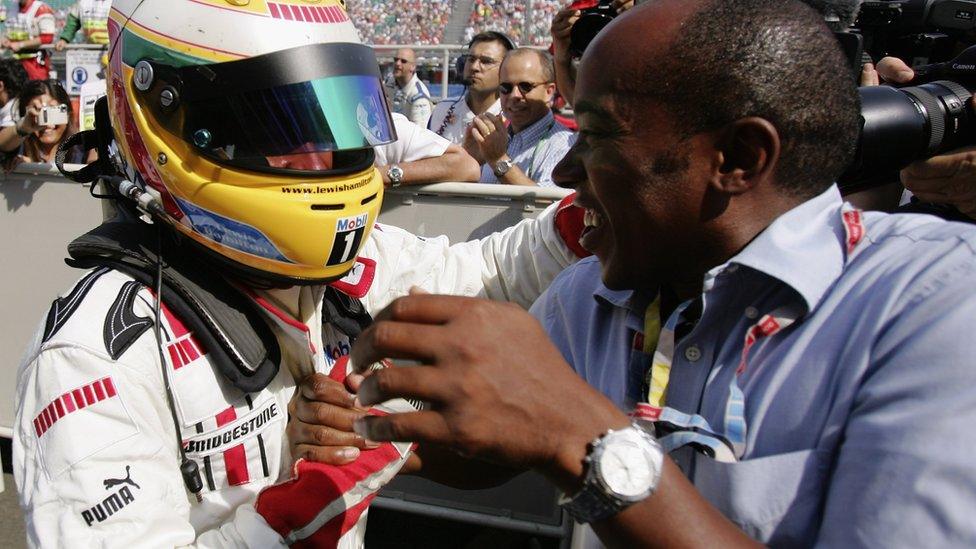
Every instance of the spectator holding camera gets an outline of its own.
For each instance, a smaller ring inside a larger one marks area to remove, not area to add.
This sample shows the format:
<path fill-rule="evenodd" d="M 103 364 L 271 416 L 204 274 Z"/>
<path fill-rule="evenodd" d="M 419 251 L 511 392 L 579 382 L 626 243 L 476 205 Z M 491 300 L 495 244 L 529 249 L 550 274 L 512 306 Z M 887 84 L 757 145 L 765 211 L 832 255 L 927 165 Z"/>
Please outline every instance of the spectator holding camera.
<path fill-rule="evenodd" d="M 18 119 L 16 128 L 17 134 L 24 134 L 23 140 L 12 163 L 8 162 L 8 169 L 21 162 L 45 163 L 54 164 L 58 147 L 74 133 L 73 112 L 68 94 L 60 84 L 54 81 L 42 80 L 32 80 L 25 85 L 18 98 Z M 86 157 L 79 147 L 70 148 L 65 163 L 85 163 Z"/>
<path fill-rule="evenodd" d="M 487 112 L 474 119 L 465 136 L 464 148 L 483 166 L 480 182 L 519 185 L 553 186 L 552 169 L 571 147 L 576 135 L 556 121 L 550 107 L 556 87 L 552 57 L 547 52 L 530 48 L 519 48 L 508 53 L 501 66 L 498 90 L 505 118 Z"/>

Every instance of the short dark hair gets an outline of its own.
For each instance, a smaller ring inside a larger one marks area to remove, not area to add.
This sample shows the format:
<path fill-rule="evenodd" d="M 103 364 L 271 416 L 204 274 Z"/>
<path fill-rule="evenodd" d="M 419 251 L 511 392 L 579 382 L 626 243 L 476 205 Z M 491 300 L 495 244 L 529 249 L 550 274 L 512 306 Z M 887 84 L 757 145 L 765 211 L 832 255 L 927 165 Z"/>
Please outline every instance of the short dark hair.
<path fill-rule="evenodd" d="M 27 107 L 34 98 L 47 94 L 60 103 L 66 105 L 69 113 L 69 120 L 72 119 L 73 110 L 69 95 L 61 84 L 55 80 L 29 80 L 23 87 L 18 96 L 18 110 L 21 117 L 25 116 Z"/>
<path fill-rule="evenodd" d="M 856 84 L 838 44 L 817 12 L 797 0 L 707 0 L 690 17 L 662 56 L 649 63 L 628 82 L 621 82 L 624 102 L 651 99 L 664 105 L 678 121 L 678 129 L 685 137 L 719 128 L 741 118 L 752 116 L 765 118 L 778 129 L 782 146 L 776 181 L 786 190 L 801 198 L 819 194 L 838 178 L 852 161 L 859 130 L 858 114 L 860 107 Z"/>
<path fill-rule="evenodd" d="M 11 58 L 6 59 L 0 59 L 0 82 L 2 82 L 6 91 L 11 98 L 18 96 L 21 90 L 29 78 L 22 64 L 19 60 Z"/>
<path fill-rule="evenodd" d="M 511 57 L 524 54 L 533 54 L 537 57 L 543 74 L 544 82 L 555 82 L 556 77 L 554 61 L 552 55 L 548 52 L 542 49 L 525 47 L 520 47 L 508 52 L 503 59 L 502 64 Z"/>
<path fill-rule="evenodd" d="M 468 49 L 481 42 L 498 42 L 508 51 L 515 50 L 517 46 L 512 38 L 505 34 L 499 31 L 485 31 L 474 35 L 467 45 Z"/>

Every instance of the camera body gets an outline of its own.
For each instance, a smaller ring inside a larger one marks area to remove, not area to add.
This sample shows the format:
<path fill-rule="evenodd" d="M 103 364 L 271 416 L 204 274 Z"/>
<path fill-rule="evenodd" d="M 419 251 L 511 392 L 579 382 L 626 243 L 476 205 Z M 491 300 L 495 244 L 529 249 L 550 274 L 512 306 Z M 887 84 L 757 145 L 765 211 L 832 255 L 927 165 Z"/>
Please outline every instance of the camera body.
<path fill-rule="evenodd" d="M 949 60 L 957 54 L 959 49 L 969 45 L 976 30 L 976 0 L 875 0 L 862 2 L 853 31 L 863 37 L 863 49 L 876 60 L 886 56 L 898 57 L 913 67 Z"/>
<path fill-rule="evenodd" d="M 569 8 L 581 11 L 579 19 L 573 25 L 570 35 L 570 53 L 575 57 L 579 57 L 598 33 L 618 15 L 612 4 L 612 0 L 576 0 Z"/>
<path fill-rule="evenodd" d="M 38 124 L 43 126 L 52 125 L 56 126 L 68 124 L 69 118 L 67 105 L 63 104 L 58 104 L 60 105 L 42 107 L 38 116 Z"/>

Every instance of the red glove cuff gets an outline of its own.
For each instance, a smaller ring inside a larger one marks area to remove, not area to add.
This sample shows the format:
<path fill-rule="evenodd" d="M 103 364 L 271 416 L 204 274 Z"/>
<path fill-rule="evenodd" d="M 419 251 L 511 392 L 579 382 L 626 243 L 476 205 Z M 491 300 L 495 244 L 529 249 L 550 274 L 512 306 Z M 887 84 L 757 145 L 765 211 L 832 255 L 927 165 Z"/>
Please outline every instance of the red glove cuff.
<path fill-rule="evenodd" d="M 557 209 L 554 219 L 555 226 L 559 234 L 569 249 L 579 258 L 585 258 L 592 254 L 582 247 L 579 242 L 581 236 L 584 228 L 584 210 L 572 203 L 577 193 L 573 193 L 562 199 Z"/>

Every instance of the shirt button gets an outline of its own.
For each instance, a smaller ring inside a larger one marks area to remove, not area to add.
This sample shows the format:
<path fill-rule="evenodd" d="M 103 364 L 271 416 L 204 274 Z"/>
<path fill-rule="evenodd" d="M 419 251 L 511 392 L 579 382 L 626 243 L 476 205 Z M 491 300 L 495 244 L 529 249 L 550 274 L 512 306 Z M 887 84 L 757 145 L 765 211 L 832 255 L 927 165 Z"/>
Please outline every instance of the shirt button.
<path fill-rule="evenodd" d="M 698 346 L 693 345 L 686 348 L 684 354 L 686 359 L 692 362 L 695 362 L 701 359 L 702 353 Z"/>
<path fill-rule="evenodd" d="M 725 270 L 726 273 L 731 274 L 735 273 L 738 269 L 740 267 L 736 264 L 730 264 Z"/>
<path fill-rule="evenodd" d="M 745 313 L 746 318 L 753 320 L 758 318 L 759 314 L 758 310 L 754 307 L 750 306 L 745 309 L 744 315 Z"/>

